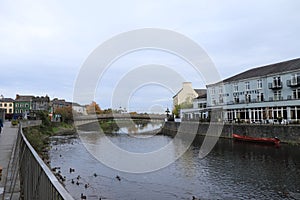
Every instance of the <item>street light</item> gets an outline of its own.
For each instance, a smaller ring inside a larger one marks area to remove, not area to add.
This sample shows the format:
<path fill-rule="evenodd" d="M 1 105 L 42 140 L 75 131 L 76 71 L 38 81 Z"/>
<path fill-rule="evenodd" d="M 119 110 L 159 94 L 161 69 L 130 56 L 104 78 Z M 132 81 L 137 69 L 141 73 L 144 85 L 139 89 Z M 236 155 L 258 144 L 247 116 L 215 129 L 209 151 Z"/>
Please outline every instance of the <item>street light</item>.
<path fill-rule="evenodd" d="M 170 109 L 169 111 L 168 107 L 166 111 L 165 110 L 167 118 L 168 120 L 170 111 Z"/>

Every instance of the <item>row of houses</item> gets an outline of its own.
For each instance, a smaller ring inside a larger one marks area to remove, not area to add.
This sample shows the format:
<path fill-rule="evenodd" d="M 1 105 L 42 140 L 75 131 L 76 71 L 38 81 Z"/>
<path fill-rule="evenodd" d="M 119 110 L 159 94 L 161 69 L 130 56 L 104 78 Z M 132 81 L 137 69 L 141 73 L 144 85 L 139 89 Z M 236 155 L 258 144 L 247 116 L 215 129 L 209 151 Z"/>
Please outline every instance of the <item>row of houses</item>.
<path fill-rule="evenodd" d="M 209 119 L 212 111 L 219 110 L 223 120 L 228 121 L 243 121 L 251 123 L 280 120 L 284 120 L 289 122 L 300 120 L 300 58 L 295 59 L 269 65 L 254 68 L 228 78 L 217 83 L 206 85 L 205 94 L 199 95 L 191 94 L 191 90 L 197 91 L 192 88 L 190 83 L 184 83 L 182 90 L 177 93 L 173 98 L 173 104 L 178 105 L 184 101 L 188 101 L 192 97 L 193 107 L 188 109 L 181 109 L 181 118 L 186 119 Z M 182 101 L 178 101 L 179 96 L 184 96 Z"/>
<path fill-rule="evenodd" d="M 6 118 L 19 117 L 25 117 L 25 118 L 31 114 L 29 113 L 33 113 L 37 111 L 48 111 L 51 117 L 53 113 L 55 113 L 56 109 L 66 107 L 70 107 L 79 114 L 85 115 L 87 114 L 86 107 L 72 102 L 68 102 L 63 99 L 59 99 L 55 98 L 52 100 L 50 100 L 49 96 L 39 96 L 25 95 L 21 95 L 17 94 L 15 99 L 9 98 L 5 98 L 2 94 L 0 97 L 0 109 L 3 110 L 4 115 L 5 113 Z"/>

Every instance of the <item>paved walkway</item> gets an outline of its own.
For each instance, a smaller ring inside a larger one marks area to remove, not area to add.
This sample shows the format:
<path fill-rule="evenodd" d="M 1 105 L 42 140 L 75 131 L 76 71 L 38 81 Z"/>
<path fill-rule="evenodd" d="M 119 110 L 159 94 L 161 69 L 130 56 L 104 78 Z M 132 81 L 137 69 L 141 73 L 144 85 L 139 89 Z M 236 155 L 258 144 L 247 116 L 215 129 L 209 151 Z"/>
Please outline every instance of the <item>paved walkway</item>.
<path fill-rule="evenodd" d="M 10 189 L 11 185 L 12 169 L 14 166 L 8 164 L 12 161 L 12 160 L 14 144 L 16 143 L 18 127 L 11 127 L 11 126 L 10 122 L 5 122 L 2 131 L 0 135 L 0 166 L 3 168 L 2 175 L 0 182 L 0 200 L 5 199 L 11 199 L 16 200 L 14 199 L 19 199 L 20 193 L 19 194 L 20 188 L 19 180 L 17 178 L 16 186 L 13 191 L 11 197 Z M 10 169 L 7 169 L 9 165 Z M 4 196 L 4 192 L 5 190 L 5 194 Z"/>

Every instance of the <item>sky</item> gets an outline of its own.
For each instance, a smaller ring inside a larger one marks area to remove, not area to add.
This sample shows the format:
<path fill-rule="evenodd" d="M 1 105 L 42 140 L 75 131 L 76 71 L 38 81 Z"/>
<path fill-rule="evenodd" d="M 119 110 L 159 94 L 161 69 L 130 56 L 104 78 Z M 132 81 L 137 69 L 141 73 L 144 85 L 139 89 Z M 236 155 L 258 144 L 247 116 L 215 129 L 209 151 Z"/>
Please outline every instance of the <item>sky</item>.
<path fill-rule="evenodd" d="M 15 98 L 15 94 L 40 96 L 48 94 L 51 98 L 63 98 L 69 101 L 73 101 L 74 86 L 81 69 L 91 53 L 100 45 L 114 36 L 133 30 L 145 28 L 155 28 L 171 30 L 186 36 L 198 44 L 207 54 L 213 62 L 221 78 L 226 78 L 251 68 L 296 58 L 300 56 L 300 11 L 300 1 L 295 0 L 235 1 L 198 0 L 182 1 L 178 0 L 162 1 L 135 0 L 117 1 L 61 1 L 57 0 L 45 1 L 30 0 L 26 1 L 10 0 L 0 0 L 0 93 L 7 97 Z M 187 63 L 179 57 L 170 53 L 157 50 L 139 50 L 116 59 L 99 78 L 93 99 L 103 108 L 116 107 L 123 107 L 130 111 L 147 112 L 161 112 L 167 107 L 172 107 L 172 98 L 181 87 L 179 83 L 175 89 L 164 85 L 154 84 L 143 84 L 136 88 L 132 88 L 131 96 L 123 102 L 112 100 L 118 84 L 128 73 L 142 65 L 151 64 L 160 64 L 171 68 L 180 74 L 184 81 L 191 81 L 194 88 L 203 88 L 208 83 Z"/>

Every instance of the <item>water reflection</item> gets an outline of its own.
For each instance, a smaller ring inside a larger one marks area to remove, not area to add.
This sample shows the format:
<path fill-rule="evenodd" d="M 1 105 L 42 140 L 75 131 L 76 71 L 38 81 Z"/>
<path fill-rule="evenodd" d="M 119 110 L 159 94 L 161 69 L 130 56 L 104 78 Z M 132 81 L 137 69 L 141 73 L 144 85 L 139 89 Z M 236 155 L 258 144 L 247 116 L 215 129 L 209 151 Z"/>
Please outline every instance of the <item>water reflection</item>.
<path fill-rule="evenodd" d="M 141 174 L 135 174 L 120 172 L 112 169 L 100 163 L 88 153 L 78 138 L 60 137 L 54 137 L 51 142 L 52 148 L 50 152 L 51 163 L 52 167 L 60 166 L 63 175 L 67 176 L 66 188 L 76 199 L 80 199 L 80 194 L 83 193 L 90 199 L 97 199 L 101 198 L 112 199 L 191 199 L 193 195 L 202 199 L 268 199 L 295 198 L 299 197 L 300 183 L 300 151 L 299 147 L 283 145 L 281 148 L 243 143 L 237 143 L 230 140 L 220 139 L 211 153 L 203 159 L 199 159 L 198 154 L 203 138 L 198 137 L 190 148 L 182 157 L 172 164 L 165 168 L 154 172 Z M 124 134 L 119 135 L 107 135 L 111 141 L 125 149 L 134 152 L 144 152 L 151 151 L 164 145 L 170 142 L 172 138 L 159 135 L 149 138 L 134 138 Z M 86 132 L 86 136 L 88 141 L 96 146 L 103 145 L 103 139 L 99 138 L 95 141 L 95 132 Z M 82 178 L 79 181 L 80 185 L 72 184 L 71 180 L 76 178 L 79 174 Z M 69 167 L 75 168 L 75 172 L 69 173 Z M 84 187 L 85 183 L 89 183 L 89 188 Z M 115 178 L 118 175 L 121 179 L 121 182 Z M 175 149 L 172 156 L 176 155 Z M 179 142 L 175 145 L 182 145 Z M 96 178 L 93 174 L 97 174 Z"/>

